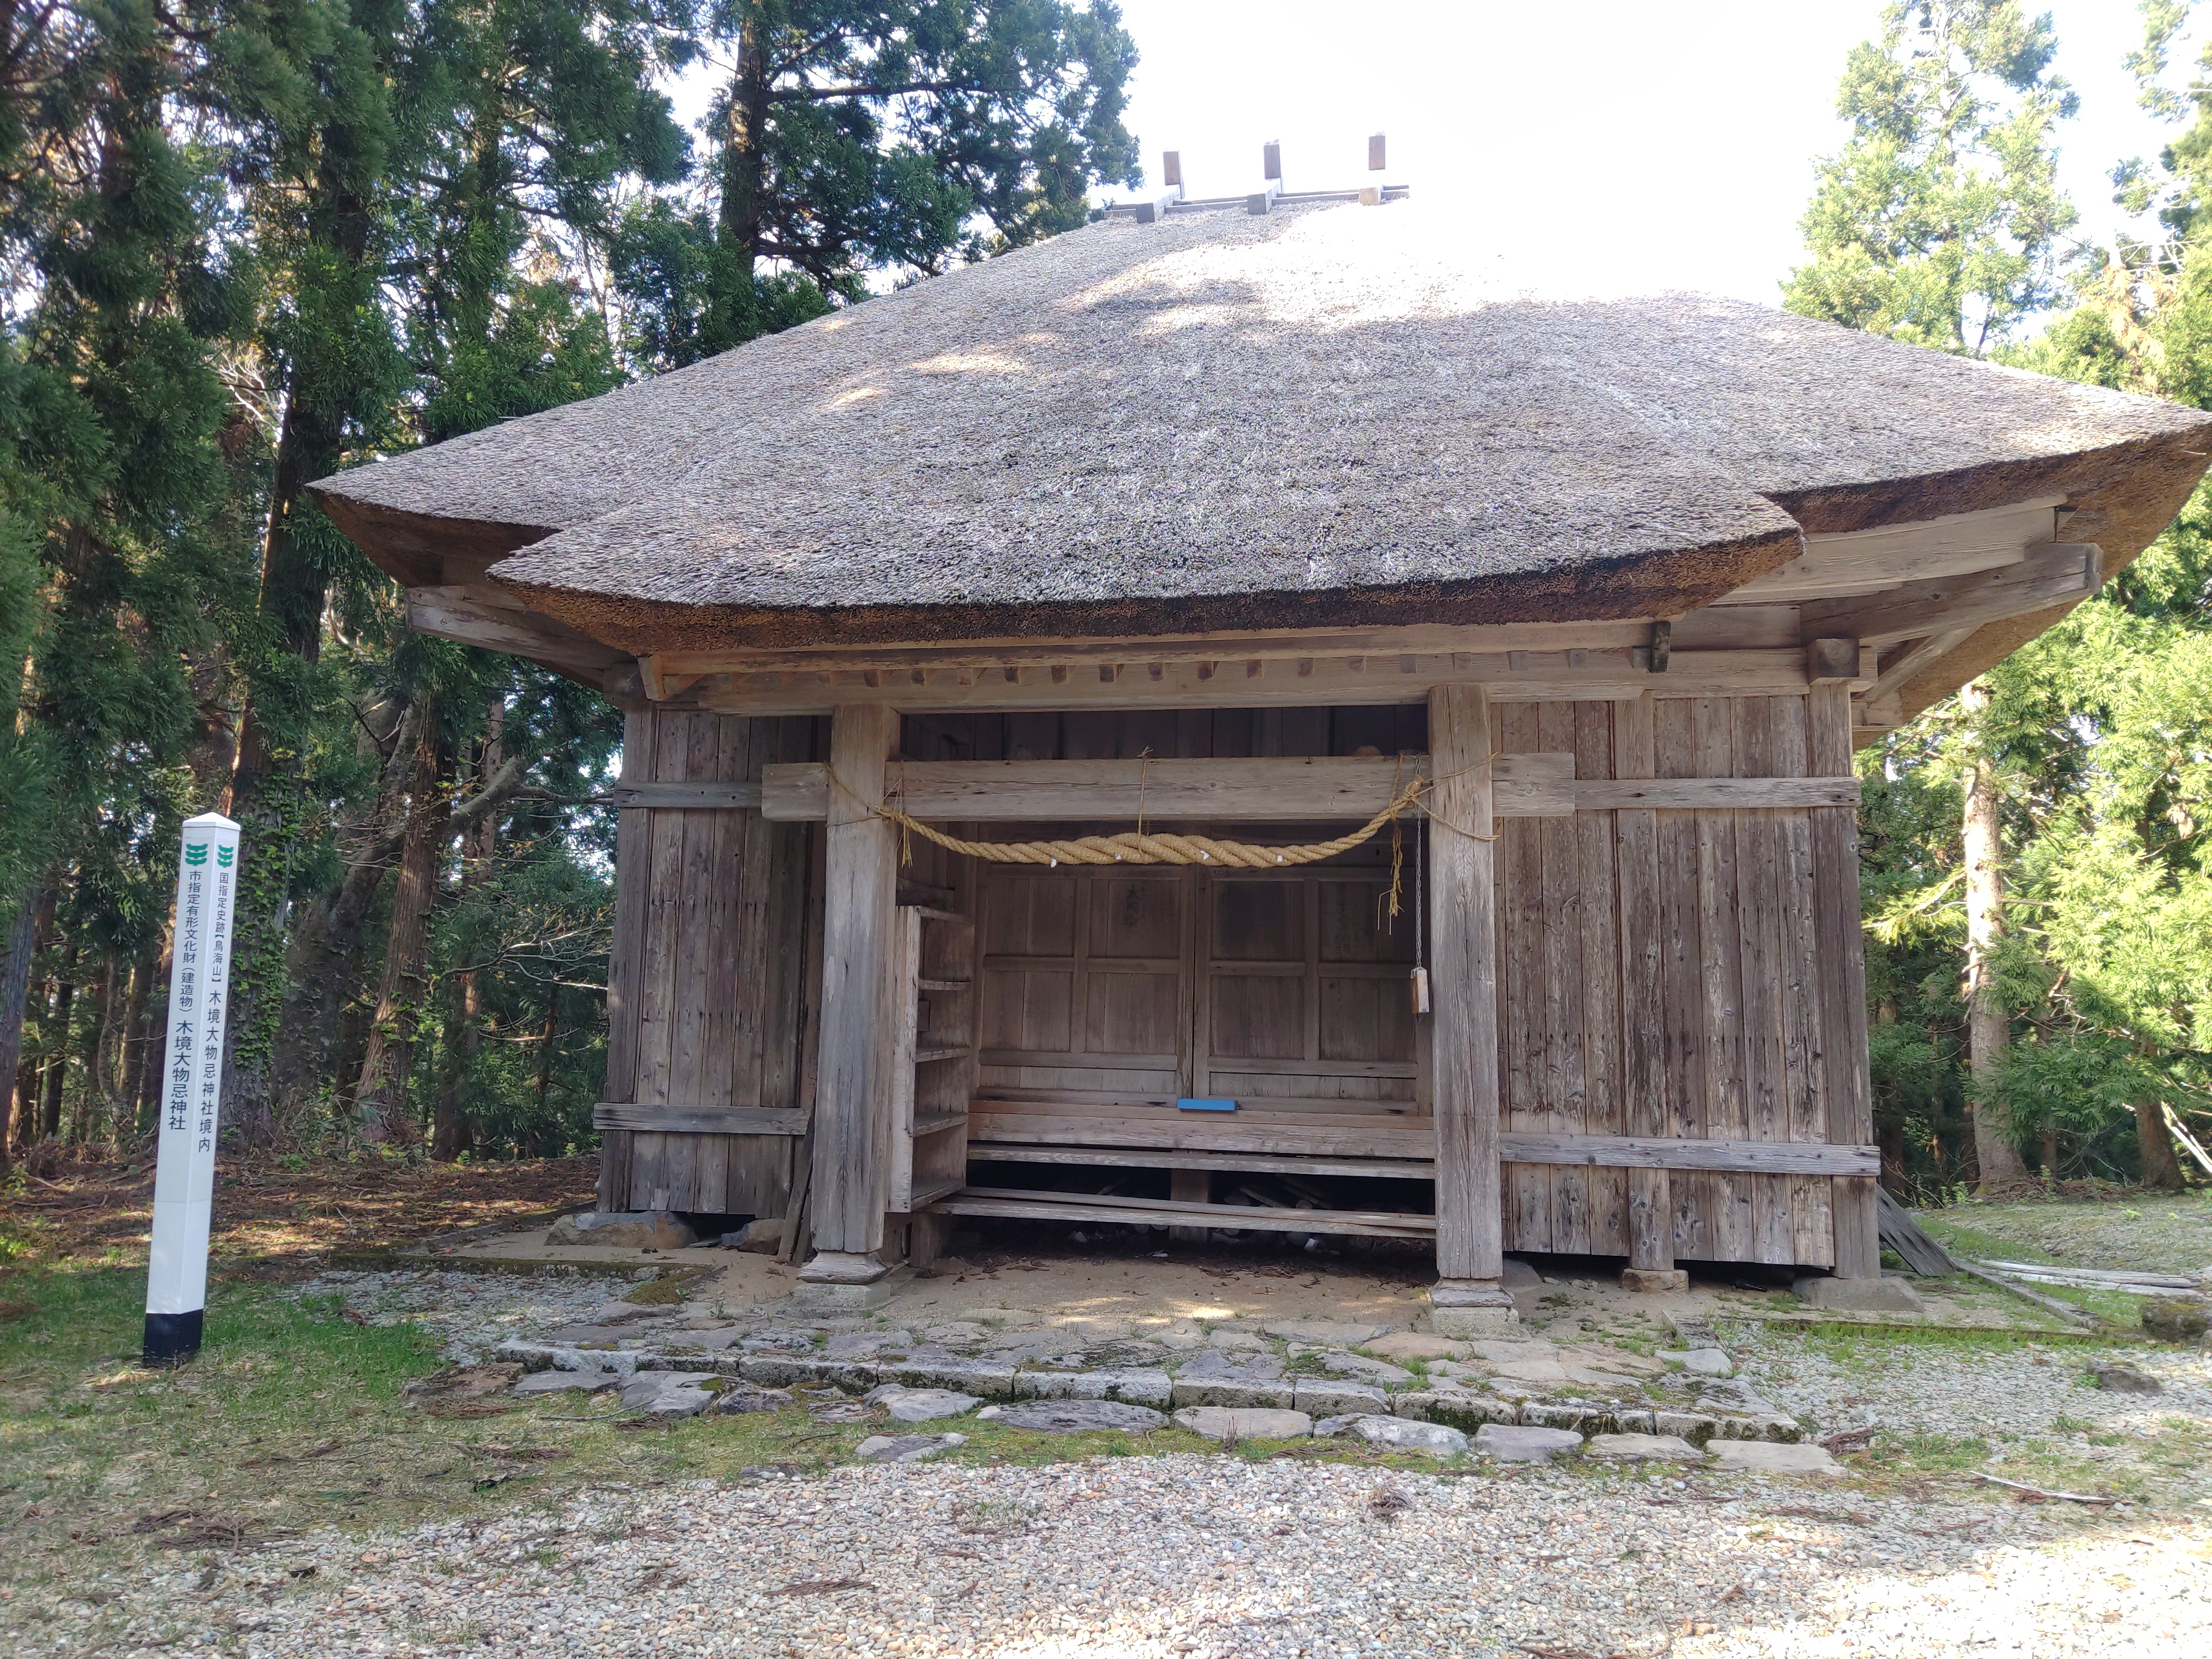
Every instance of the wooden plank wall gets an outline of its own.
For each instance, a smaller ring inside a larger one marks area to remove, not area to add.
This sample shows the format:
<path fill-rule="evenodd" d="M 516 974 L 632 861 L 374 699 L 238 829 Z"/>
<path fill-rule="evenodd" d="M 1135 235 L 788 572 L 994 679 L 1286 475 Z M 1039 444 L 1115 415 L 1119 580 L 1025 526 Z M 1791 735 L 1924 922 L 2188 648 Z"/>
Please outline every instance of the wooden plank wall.
<path fill-rule="evenodd" d="M 1820 908 L 1844 877 L 1816 869 L 1814 816 L 1810 811 L 1638 811 L 1501 821 L 1497 846 L 1502 1126 L 1507 1132 L 1800 1141 L 1830 1140 L 1832 1100 L 1857 1098 L 1849 1048 L 1848 974 L 1835 958 L 1856 945 Z M 1632 1171 L 1513 1164 L 1504 1172 L 1507 1249 L 1628 1255 L 1640 1208 L 1665 1197 L 1665 1214 L 1652 1217 L 1679 1259 L 1834 1265 L 1835 1220 L 1828 1178 L 1675 1171 L 1664 1182 Z M 1493 744 L 1500 753 L 1571 750 L 1579 778 L 1806 776 L 1812 769 L 1805 697 L 1494 704 Z M 1822 854 L 1832 863 L 1846 848 L 1832 826 L 1822 826 Z M 1838 1139 L 1856 1139 L 1860 1126 L 1838 1115 Z"/>
<path fill-rule="evenodd" d="M 615 935 L 611 963 L 607 1101 L 700 1108 L 791 1109 L 805 1105 L 803 1018 L 811 980 L 818 980 L 817 874 L 818 826 L 766 823 L 755 810 L 628 810 L 619 814 Z M 715 1214 L 781 1215 L 789 1196 L 794 1137 L 604 1131 L 599 1204 L 604 1211 L 658 1208 Z M 807 717 L 761 718 L 648 709 L 630 714 L 625 727 L 624 783 L 758 781 L 767 763 L 817 759 L 817 721 Z"/>

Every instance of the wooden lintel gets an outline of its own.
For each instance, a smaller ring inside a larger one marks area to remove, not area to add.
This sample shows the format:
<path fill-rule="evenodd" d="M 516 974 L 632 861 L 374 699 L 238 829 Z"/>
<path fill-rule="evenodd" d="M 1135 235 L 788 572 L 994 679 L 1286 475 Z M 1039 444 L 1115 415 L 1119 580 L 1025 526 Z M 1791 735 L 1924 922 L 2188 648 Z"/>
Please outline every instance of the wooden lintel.
<path fill-rule="evenodd" d="M 1163 663 L 1161 678 L 1120 674 L 1118 663 L 1099 662 L 1096 672 L 1071 673 L 1067 663 L 1050 665 L 1045 679 L 962 675 L 951 667 L 917 668 L 888 684 L 870 686 L 864 670 L 715 675 L 692 690 L 701 707 L 728 714 L 821 714 L 842 706 L 882 702 L 908 712 L 931 711 L 1399 704 L 1425 702 L 1431 686 L 1484 685 L 1493 701 L 1611 701 L 1644 696 L 1668 697 L 1802 695 L 1808 684 L 1802 648 L 1673 653 L 1664 674 L 1650 672 L 1646 648 L 1611 647 L 1527 652 L 1516 665 L 1505 653 L 1421 652 L 1305 658 L 1243 657 L 1241 673 L 1212 669 L 1200 659 Z M 679 659 L 662 659 L 663 674 Z"/>
<path fill-rule="evenodd" d="M 1383 807 L 1408 781 L 1430 770 L 1425 755 L 1375 758 L 1350 757 L 899 763 L 886 779 L 890 798 L 919 819 L 951 822 L 1065 822 L 1108 820 L 1282 822 L 1364 818 Z M 1856 806 L 1861 795 L 1855 777 L 1575 780 L 1573 755 L 1563 751 L 1496 756 L 1492 764 L 1495 814 L 1503 817 L 1565 817 L 1576 812 L 1623 810 L 1742 810 Z M 829 807 L 828 768 L 811 763 L 769 766 L 758 792 L 763 816 L 773 821 L 823 821 Z"/>
<path fill-rule="evenodd" d="M 600 1103 L 594 1107 L 593 1125 L 599 1129 L 707 1134 L 746 1134 L 795 1137 L 805 1134 L 811 1114 L 805 1109 L 789 1109 L 613 1103 Z"/>
<path fill-rule="evenodd" d="M 1646 641 L 1650 618 L 1631 620 L 1230 632 L 1184 635 L 1048 640 L 1005 638 L 907 645 L 810 647 L 784 650 L 728 650 L 662 653 L 659 659 L 672 672 L 706 673 L 819 672 L 951 667 L 1049 667 L 1130 661 L 1232 663 L 1260 659 L 1523 650 L 1547 652 L 1581 648 L 1626 648 Z M 1678 649 L 1784 648 L 1798 644 L 1797 608 L 1792 606 L 1720 606 L 1692 614 L 1675 627 Z M 1695 642 L 1685 633 L 1696 618 Z"/>
<path fill-rule="evenodd" d="M 1965 629 L 2072 603 L 2095 592 L 2101 580 L 2101 550 L 2095 544 L 2063 543 L 2033 548 L 2020 562 L 1966 574 L 1934 578 L 1853 598 L 1807 601 L 1800 606 L 1800 634 L 1808 641 L 1845 634 L 1875 647 L 1941 632 Z"/>

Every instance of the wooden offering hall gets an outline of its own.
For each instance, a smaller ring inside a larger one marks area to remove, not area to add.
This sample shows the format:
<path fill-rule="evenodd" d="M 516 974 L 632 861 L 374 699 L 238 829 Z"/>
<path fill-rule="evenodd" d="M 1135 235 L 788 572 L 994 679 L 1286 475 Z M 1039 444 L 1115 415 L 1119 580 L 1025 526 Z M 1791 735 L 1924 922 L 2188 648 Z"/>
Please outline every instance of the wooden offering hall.
<path fill-rule="evenodd" d="M 948 1215 L 1349 1235 L 1433 1243 L 1438 1328 L 1474 1331 L 1507 1319 L 1503 1251 L 1617 1256 L 1637 1285 L 1668 1286 L 1685 1261 L 1775 1263 L 1862 1278 L 1879 1272 L 1852 754 L 2056 620 L 2164 529 L 2207 465 L 2203 413 L 1948 356 L 1729 300 L 1534 294 L 1397 189 L 1297 197 L 1273 185 L 1248 200 L 1159 199 L 641 384 L 339 475 L 316 489 L 331 517 L 404 587 L 416 629 L 530 659 L 603 690 L 626 708 L 599 1206 L 781 1217 L 810 1281 L 860 1287 L 937 1249 Z"/>

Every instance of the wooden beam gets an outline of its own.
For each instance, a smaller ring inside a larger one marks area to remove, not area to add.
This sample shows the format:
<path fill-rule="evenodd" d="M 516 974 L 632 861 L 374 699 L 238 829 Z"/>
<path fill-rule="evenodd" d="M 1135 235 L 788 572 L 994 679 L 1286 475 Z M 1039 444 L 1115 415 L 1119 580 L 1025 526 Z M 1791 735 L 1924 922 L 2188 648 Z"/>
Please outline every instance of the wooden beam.
<path fill-rule="evenodd" d="M 1214 760 L 913 763 L 894 765 L 886 781 L 893 800 L 918 818 L 957 822 L 1030 822 L 1134 818 L 1253 822 L 1366 817 L 1384 807 L 1407 782 L 1426 773 L 1427 756 L 1396 757 L 1227 758 Z M 1575 811 L 1572 755 L 1563 753 L 1498 757 L 1499 793 L 1520 816 L 1567 815 Z M 762 787 L 764 816 L 777 821 L 819 821 L 826 811 L 830 787 L 826 766 L 805 763 L 768 768 Z"/>
<path fill-rule="evenodd" d="M 560 622 L 520 606 L 504 591 L 488 584 L 416 586 L 405 589 L 406 620 L 410 629 L 434 637 L 530 659 L 595 686 L 602 684 L 608 671 L 631 660 L 625 653 Z"/>
<path fill-rule="evenodd" d="M 1811 641 L 1807 645 L 1808 680 L 1814 685 L 1850 682 L 1858 678 L 1860 665 L 1860 645 L 1856 638 L 1847 636 L 1826 636 Z"/>
<path fill-rule="evenodd" d="M 1577 811 L 1794 809 L 1827 806 L 1857 806 L 1862 794 L 1856 777 L 1815 778 L 1719 778 L 1620 779 L 1577 781 L 1573 786 L 1574 805 Z"/>
<path fill-rule="evenodd" d="M 603 804 L 625 809 L 674 810 L 729 810 L 761 808 L 763 786 L 757 783 L 655 783 L 637 785 L 617 785 L 607 791 Z M 816 812 L 812 821 L 821 821 L 825 813 Z"/>
<path fill-rule="evenodd" d="M 1426 1215 L 1276 1208 L 1183 1201 L 1110 1198 L 1095 1200 L 1073 1194 L 965 1189 L 935 1204 L 940 1212 L 1002 1218 L 1045 1219 L 1152 1226 L 1182 1224 L 1310 1234 L 1321 1233 L 1425 1239 L 1435 1231 L 1435 1218 Z"/>
<path fill-rule="evenodd" d="M 1437 781 L 1430 802 L 1436 822 L 1428 833 L 1433 1106 L 1437 1122 L 1437 1273 L 1441 1280 L 1496 1281 L 1503 1276 L 1502 1224 L 1498 1142 L 1498 1010 L 1493 879 L 1493 789 L 1489 696 L 1480 686 L 1437 686 L 1429 696 L 1431 753 Z"/>
<path fill-rule="evenodd" d="M 1215 760 L 901 763 L 891 766 L 886 785 L 892 799 L 918 819 L 957 822 L 1041 822 L 1136 819 L 1139 811 L 1153 821 L 1288 822 L 1365 817 L 1383 807 L 1407 781 L 1430 769 L 1429 756 L 1398 757 L 1225 758 Z M 1565 817 L 1581 811 L 1636 809 L 1702 810 L 1856 806 L 1860 785 L 1851 777 L 1576 781 L 1571 753 L 1498 755 L 1491 761 L 1495 817 Z M 773 821 L 823 821 L 832 790 L 827 765 L 812 763 L 768 766 L 757 796 L 765 817 Z"/>
<path fill-rule="evenodd" d="M 1091 1162 L 1143 1167 L 1260 1168 L 1248 1158 L 1255 1154 L 1278 1161 L 1285 1170 L 1312 1169 L 1314 1159 L 1358 1160 L 1411 1170 L 1438 1155 L 1439 1131 L 1379 1121 L 1369 1127 L 1345 1122 L 1308 1126 L 1291 1121 L 1293 1114 L 1235 1113 L 1204 1123 L 1160 1119 L 1149 1121 L 1099 1109 L 1096 1116 L 1054 1113 L 1024 1114 L 1012 1103 L 979 1102 L 970 1113 L 970 1144 L 979 1156 L 1012 1157 L 1038 1148 L 1037 1161 L 1071 1164 Z M 1879 1148 L 1866 1143 L 1793 1142 L 1651 1136 L 1596 1136 L 1505 1131 L 1495 1137 L 1501 1164 L 1617 1168 L 1641 1172 L 1690 1171 L 1869 1177 L 1879 1170 Z M 1196 1165 L 1186 1160 L 1194 1153 L 1215 1161 Z"/>
<path fill-rule="evenodd" d="M 1101 1107 L 1091 1115 L 1025 1109 L 1021 1103 L 978 1101 L 969 1113 L 970 1143 L 991 1141 L 1026 1145 L 1247 1152 L 1285 1156 L 1356 1157 L 1433 1159 L 1437 1141 L 1432 1127 L 1408 1127 L 1383 1117 L 1370 1124 L 1286 1121 L 1291 1115 L 1227 1114 L 1220 1122 L 1194 1121 L 1212 1115 L 1167 1113 L 1149 1118 Z"/>
<path fill-rule="evenodd" d="M 981 1143 L 972 1140 L 968 1143 L 969 1161 L 1039 1164 L 1165 1169 L 1173 1170 L 1288 1173 L 1422 1180 L 1434 1179 L 1433 1158 L 1396 1158 L 1282 1155 L 1206 1151 L 1047 1146 L 1007 1142 Z"/>
<path fill-rule="evenodd" d="M 1180 635 L 1055 639 L 998 637 L 951 642 L 664 652 L 653 659 L 672 673 L 702 675 L 910 670 L 959 667 L 993 669 L 1131 662 L 1218 662 L 1310 657 L 1630 648 L 1647 640 L 1650 618 L 1627 620 L 1227 631 Z M 1684 631 L 1696 623 L 1698 649 L 1794 648 L 1799 644 L 1796 606 L 1717 607 L 1692 614 L 1676 626 L 1677 647 L 1691 648 Z"/>
<path fill-rule="evenodd" d="M 806 1133 L 810 1114 L 805 1109 L 787 1109 L 641 1104 L 602 1102 L 594 1106 L 593 1122 L 595 1128 L 665 1133 L 799 1136 Z"/>
<path fill-rule="evenodd" d="M 1119 659 L 991 670 L 931 667 L 900 672 L 846 670 L 685 677 L 664 669 L 663 685 L 679 682 L 701 708 L 732 714 L 820 714 L 842 706 L 876 702 L 908 711 L 1367 705 L 1419 702 L 1433 685 L 1485 685 L 1495 700 L 1607 701 L 1647 693 L 1668 697 L 1802 695 L 1808 684 L 1803 648 L 1673 653 L 1665 674 L 1650 674 L 1644 647 L 1572 648 L 1524 653 L 1515 662 L 1504 653 L 1348 653 L 1337 658 L 1247 656 L 1176 662 L 1159 660 L 1133 641 Z"/>
<path fill-rule="evenodd" d="M 897 848 L 893 825 L 872 812 L 883 798 L 887 762 L 897 749 L 899 720 L 893 708 L 878 704 L 839 707 L 832 719 L 830 763 L 841 784 L 828 815 L 822 997 L 813 1158 L 811 1226 L 817 1249 L 854 1257 L 876 1251 L 883 1243 L 885 1181 L 879 1113 L 886 1108 L 891 1026 L 886 1006 L 894 932 Z"/>
<path fill-rule="evenodd" d="M 1960 629 L 1943 631 L 1905 646 L 1881 669 L 1863 694 L 1866 702 L 1875 702 L 1899 690 L 1909 679 L 1970 638 L 1973 629 Z"/>
<path fill-rule="evenodd" d="M 2101 579 L 2101 550 L 2094 544 L 2064 543 L 2035 547 L 2019 562 L 1960 576 L 1935 578 L 1850 599 L 1807 601 L 1800 606 L 1800 630 L 1807 640 L 1847 634 L 1869 645 L 1879 646 L 1939 632 L 1977 629 L 1990 623 L 2032 613 L 2079 600 L 2096 592 Z"/>
<path fill-rule="evenodd" d="M 1616 1137 L 1508 1133 L 1499 1136 L 1500 1157 L 1506 1164 L 1577 1165 L 1645 1170 L 1690 1170 L 1785 1175 L 1870 1176 L 1879 1171 L 1879 1148 L 1874 1146 L 1801 1142 L 1707 1139 L 1656 1137 Z"/>

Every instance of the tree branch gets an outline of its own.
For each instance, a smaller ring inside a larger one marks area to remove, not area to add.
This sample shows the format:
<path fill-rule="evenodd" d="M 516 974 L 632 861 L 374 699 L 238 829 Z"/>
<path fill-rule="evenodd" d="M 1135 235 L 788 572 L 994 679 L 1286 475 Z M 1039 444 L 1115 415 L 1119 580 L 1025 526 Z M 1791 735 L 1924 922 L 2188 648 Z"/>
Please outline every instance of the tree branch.
<path fill-rule="evenodd" d="M 971 92 L 1006 95 L 1020 92 L 1018 87 L 947 80 L 915 82 L 883 86 L 872 86 L 865 84 L 824 87 L 801 86 L 770 92 L 769 101 L 815 101 L 846 98 L 884 98 L 914 93 Z"/>

